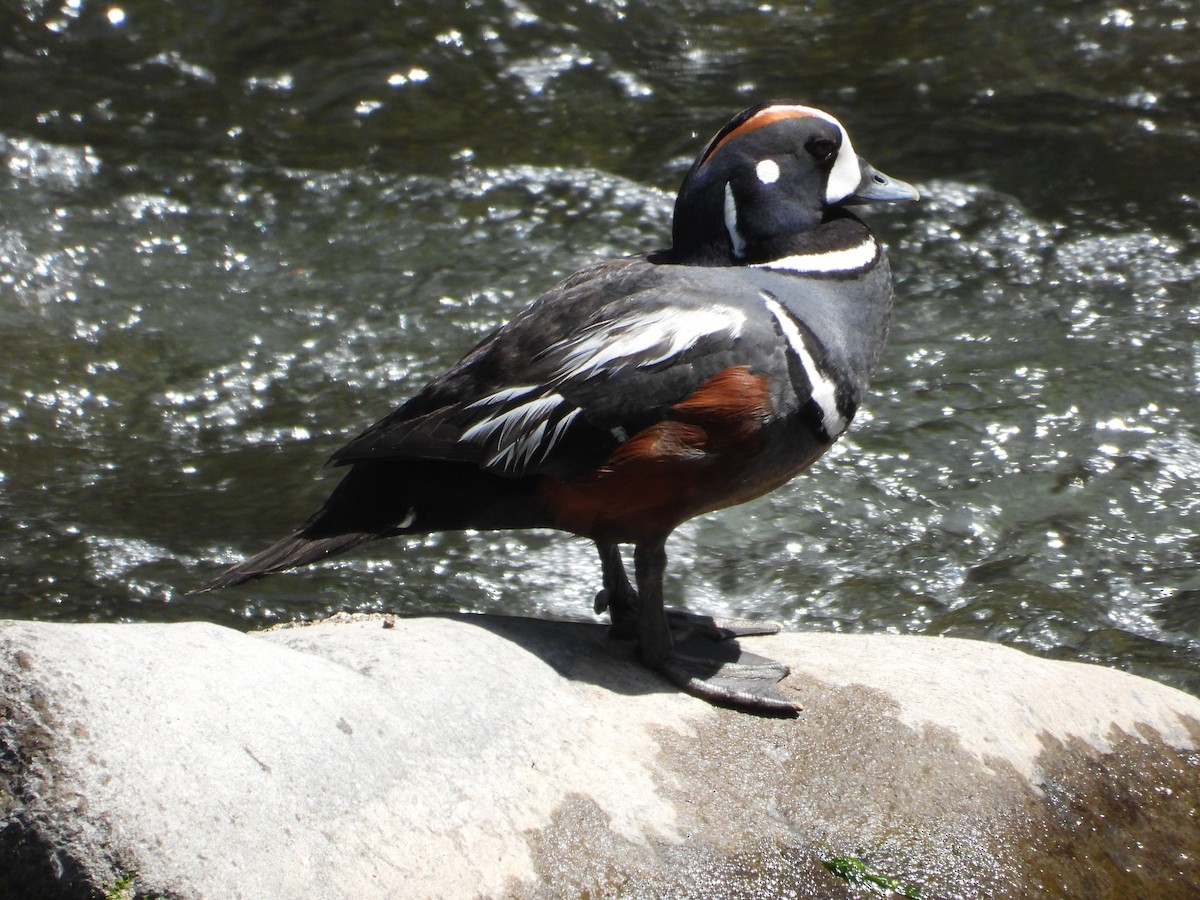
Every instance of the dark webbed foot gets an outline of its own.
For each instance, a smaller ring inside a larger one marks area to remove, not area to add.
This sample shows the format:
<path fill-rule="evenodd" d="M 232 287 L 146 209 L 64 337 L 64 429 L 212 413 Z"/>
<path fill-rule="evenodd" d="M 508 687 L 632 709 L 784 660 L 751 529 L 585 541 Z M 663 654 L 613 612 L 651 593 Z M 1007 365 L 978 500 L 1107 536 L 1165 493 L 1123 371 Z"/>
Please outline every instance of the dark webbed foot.
<path fill-rule="evenodd" d="M 674 645 L 670 656 L 656 668 L 669 680 L 690 694 L 720 705 L 730 705 L 761 712 L 794 714 L 802 707 L 784 696 L 776 685 L 791 673 L 786 665 L 743 650 L 735 637 L 777 634 L 781 629 L 779 623 L 721 619 L 676 611 L 667 611 Z"/>
<path fill-rule="evenodd" d="M 780 626 L 775 623 L 755 623 L 742 620 L 726 620 L 680 612 L 664 613 L 661 588 L 666 555 L 661 546 L 638 545 L 634 551 L 638 589 L 635 593 L 624 576 L 619 557 L 601 548 L 601 557 L 605 564 L 605 592 L 613 616 L 612 637 L 636 637 L 640 660 L 686 692 L 714 704 L 774 715 L 794 715 L 801 707 L 781 692 L 777 686 L 790 672 L 786 665 L 743 651 L 735 637 L 778 633 Z M 619 595 L 630 605 L 619 612 L 612 606 L 613 592 L 623 580 L 627 592 Z"/>
<path fill-rule="evenodd" d="M 789 699 L 778 689 L 778 684 L 791 672 L 786 665 L 750 653 L 740 652 L 736 660 L 720 661 L 710 658 L 699 658 L 676 653 L 656 667 L 668 680 L 690 694 L 720 706 L 731 706 L 749 711 L 793 716 L 803 707 Z"/>

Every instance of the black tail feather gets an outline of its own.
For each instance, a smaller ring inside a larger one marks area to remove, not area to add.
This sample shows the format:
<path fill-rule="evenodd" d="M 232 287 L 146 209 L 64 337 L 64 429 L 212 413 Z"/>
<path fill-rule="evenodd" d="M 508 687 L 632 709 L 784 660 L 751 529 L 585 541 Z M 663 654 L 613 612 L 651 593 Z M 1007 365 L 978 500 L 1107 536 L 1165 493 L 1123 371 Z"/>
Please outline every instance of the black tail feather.
<path fill-rule="evenodd" d="M 193 593 L 200 593 L 232 586 L 320 560 L 343 552 L 375 538 L 375 534 L 358 532 L 338 534 L 326 537 L 314 538 L 306 536 L 306 532 L 302 530 L 282 539 L 272 546 L 228 570 L 196 589 Z"/>
<path fill-rule="evenodd" d="M 294 533 L 201 586 L 196 593 L 233 586 L 342 553 L 374 539 L 409 534 L 456 530 L 537 527 L 552 525 L 535 499 L 539 479 L 499 477 L 470 463 L 451 461 L 360 461 L 351 468 L 320 510 Z"/>

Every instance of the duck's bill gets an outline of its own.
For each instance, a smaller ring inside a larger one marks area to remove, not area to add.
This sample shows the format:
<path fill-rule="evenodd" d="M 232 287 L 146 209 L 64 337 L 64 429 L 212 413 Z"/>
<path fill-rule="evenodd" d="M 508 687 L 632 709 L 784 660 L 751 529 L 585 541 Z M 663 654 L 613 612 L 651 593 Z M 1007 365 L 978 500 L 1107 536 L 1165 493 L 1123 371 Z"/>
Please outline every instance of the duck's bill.
<path fill-rule="evenodd" d="M 842 202 L 846 204 L 881 202 L 900 202 L 920 199 L 920 193 L 913 185 L 883 174 L 865 161 L 860 159 L 861 180 L 855 191 Z"/>

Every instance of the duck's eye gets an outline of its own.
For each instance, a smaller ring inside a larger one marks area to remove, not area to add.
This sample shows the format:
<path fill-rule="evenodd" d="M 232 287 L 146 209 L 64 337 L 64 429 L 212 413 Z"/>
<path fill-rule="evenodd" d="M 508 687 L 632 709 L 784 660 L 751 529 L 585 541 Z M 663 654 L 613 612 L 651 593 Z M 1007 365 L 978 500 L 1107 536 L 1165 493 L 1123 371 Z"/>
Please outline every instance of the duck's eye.
<path fill-rule="evenodd" d="M 809 142 L 806 146 L 807 151 L 817 160 L 823 162 L 829 161 L 835 154 L 837 150 L 837 146 L 834 141 L 828 139 L 818 138 Z"/>

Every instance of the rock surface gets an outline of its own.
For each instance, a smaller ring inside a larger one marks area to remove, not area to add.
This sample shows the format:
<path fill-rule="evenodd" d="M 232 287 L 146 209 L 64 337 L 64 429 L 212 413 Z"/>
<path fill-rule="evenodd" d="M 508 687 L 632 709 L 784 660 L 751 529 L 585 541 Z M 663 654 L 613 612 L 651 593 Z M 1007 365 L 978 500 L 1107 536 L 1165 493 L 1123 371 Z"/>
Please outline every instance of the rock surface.
<path fill-rule="evenodd" d="M 797 719 L 771 719 L 709 707 L 627 661 L 628 649 L 605 640 L 601 626 L 479 616 L 408 619 L 342 616 L 325 622 L 248 635 L 208 624 L 72 625 L 9 621 L 0 630 L 0 897 L 156 896 L 214 898 L 556 896 L 866 896 L 821 861 L 853 857 L 922 897 L 1195 897 L 1200 891 L 1200 699 L 1134 676 L 1093 666 L 1043 660 L 995 645 L 939 638 L 788 633 L 746 640 L 752 649 L 792 665 L 785 687 L 806 707 Z"/>

